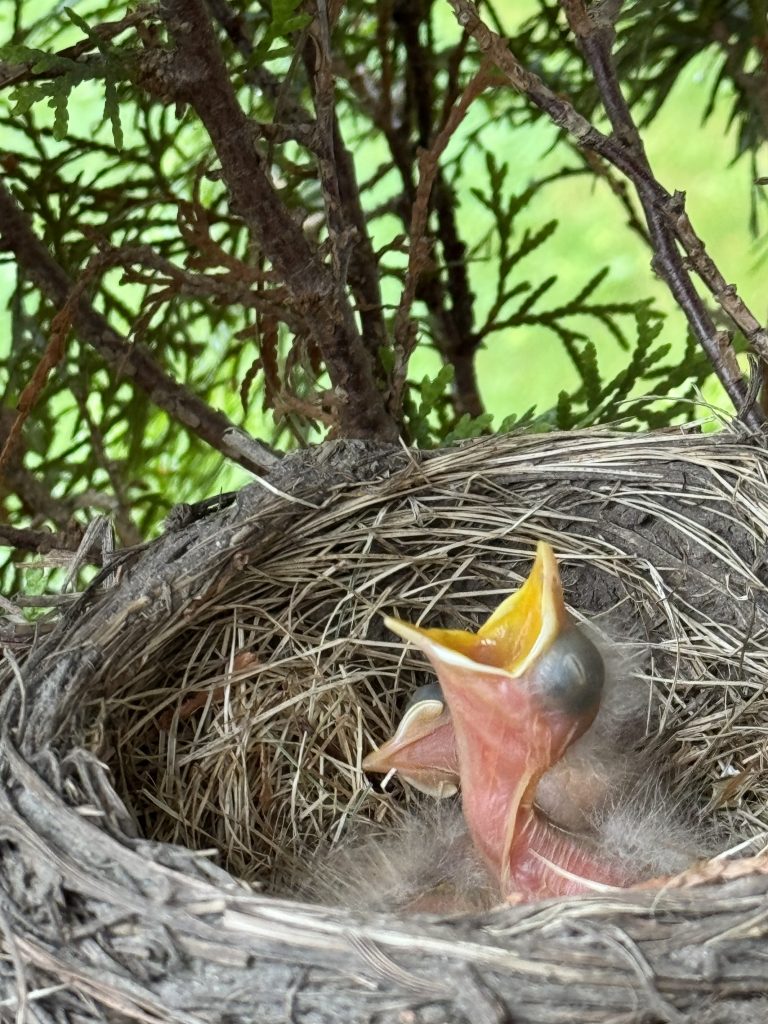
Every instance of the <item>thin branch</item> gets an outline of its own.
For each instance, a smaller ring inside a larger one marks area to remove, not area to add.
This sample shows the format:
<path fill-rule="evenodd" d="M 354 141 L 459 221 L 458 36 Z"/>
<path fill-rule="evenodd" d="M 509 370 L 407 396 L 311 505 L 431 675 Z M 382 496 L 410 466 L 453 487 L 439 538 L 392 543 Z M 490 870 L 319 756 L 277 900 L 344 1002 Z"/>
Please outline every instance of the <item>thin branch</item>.
<path fill-rule="evenodd" d="M 348 230 L 341 201 L 333 142 L 335 115 L 335 85 L 332 67 L 330 33 L 326 0 L 316 0 L 317 13 L 311 27 L 309 44 L 313 49 L 313 59 L 309 58 L 308 46 L 304 47 L 310 66 L 314 90 L 318 176 L 323 196 L 328 236 L 330 243 L 334 279 L 338 294 L 337 302 L 344 303 L 349 260 L 354 239 L 353 233 Z"/>
<path fill-rule="evenodd" d="M 579 146 L 597 153 L 629 178 L 637 190 L 655 248 L 654 267 L 665 280 L 735 407 L 738 416 L 753 430 L 762 427 L 765 417 L 750 399 L 749 390 L 739 367 L 727 332 L 718 330 L 694 286 L 676 244 L 677 229 L 671 230 L 670 221 L 680 217 L 680 203 L 654 177 L 644 153 L 633 120 L 622 112 L 627 107 L 618 87 L 610 56 L 612 27 L 604 22 L 592 22 L 583 3 L 563 1 L 572 20 L 572 26 L 582 41 L 587 40 L 585 54 L 593 67 L 609 117 L 614 120 L 614 136 L 606 136 L 586 119 L 560 94 L 556 94 L 536 75 L 522 65 L 509 48 L 507 42 L 483 22 L 471 0 L 449 0 L 459 22 L 473 37 L 482 51 L 502 70 L 514 87 L 521 91 L 559 127 L 573 137 Z"/>
<path fill-rule="evenodd" d="M 0 455 L 0 475 L 4 475 L 6 469 L 13 460 L 20 443 L 23 426 L 43 390 L 49 375 L 63 359 L 65 354 L 66 332 L 52 324 L 49 340 L 30 377 L 23 389 L 17 403 L 17 414 L 7 433 Z"/>
<path fill-rule="evenodd" d="M 91 414 L 87 401 L 88 389 L 85 382 L 80 378 L 73 382 L 71 389 L 77 402 L 80 414 L 89 431 L 92 452 L 94 456 L 95 464 L 103 470 L 109 481 L 116 500 L 111 515 L 122 546 L 131 547 L 140 544 L 143 539 L 133 519 L 128 485 L 118 470 L 118 464 L 108 457 L 102 429 Z"/>
<path fill-rule="evenodd" d="M 0 522 L 0 546 L 6 546 L 21 551 L 33 552 L 42 555 L 55 551 L 77 552 L 80 548 L 83 538 L 83 532 L 79 525 L 56 533 L 13 527 Z M 84 556 L 90 564 L 103 565 L 105 560 L 99 543 L 95 541 Z"/>
<path fill-rule="evenodd" d="M 429 265 L 432 242 L 427 236 L 427 226 L 430 209 L 430 197 L 438 175 L 440 159 L 472 103 L 490 83 L 487 66 L 483 66 L 467 86 L 430 148 L 420 151 L 418 160 L 419 178 L 412 207 L 409 234 L 409 256 L 404 288 L 395 316 L 395 332 L 396 360 L 393 382 L 396 408 L 401 401 L 409 360 L 416 342 L 416 326 L 409 317 L 421 277 Z M 474 375 L 470 361 L 469 371 Z M 460 354 L 453 351 L 455 359 Z"/>
<path fill-rule="evenodd" d="M 363 330 L 363 339 L 373 356 L 378 359 L 378 350 L 388 342 L 384 318 L 378 265 L 368 229 L 368 223 L 363 207 L 353 158 L 345 145 L 336 111 L 329 19 L 326 0 L 318 0 L 318 26 L 303 49 L 303 57 L 314 96 L 317 117 L 316 138 L 324 141 L 322 157 L 318 163 L 324 195 L 329 234 L 334 248 L 334 258 L 348 278 L 357 306 Z"/>
<path fill-rule="evenodd" d="M 765 50 L 768 45 L 768 30 L 763 34 L 762 38 L 754 38 L 753 42 L 762 54 L 762 59 L 758 70 L 747 71 L 739 58 L 739 47 L 734 36 L 729 30 L 725 22 L 720 19 L 712 25 L 711 38 L 721 47 L 725 54 L 725 67 L 733 80 L 749 99 L 752 108 L 762 120 L 764 133 L 768 135 L 768 55 Z"/>
<path fill-rule="evenodd" d="M 611 167 L 594 152 L 573 146 L 574 152 L 583 162 L 587 170 L 596 177 L 605 181 L 609 189 L 618 200 L 627 217 L 626 225 L 650 247 L 651 241 L 646 225 L 642 221 L 632 202 L 631 193 L 626 180 L 613 174 Z"/>
<path fill-rule="evenodd" d="M 245 221 L 260 249 L 291 293 L 293 309 L 303 320 L 304 334 L 316 340 L 337 395 L 340 431 L 343 435 L 394 440 L 399 432 L 395 420 L 389 415 L 377 378 L 376 365 L 357 328 L 354 313 L 345 294 L 340 296 L 334 277 L 288 211 L 269 178 L 266 162 L 256 147 L 252 125 L 239 104 L 213 32 L 209 15 L 202 0 L 166 0 L 161 11 L 176 47 L 169 55 L 153 50 L 146 62 L 142 84 L 166 98 L 170 93 L 178 101 L 188 103 L 202 120 L 220 161 L 222 177 L 230 191 L 232 208 Z"/>
<path fill-rule="evenodd" d="M 81 295 L 74 311 L 74 324 L 80 337 L 94 348 L 119 379 L 126 379 L 146 392 L 154 404 L 216 450 L 256 474 L 266 473 L 274 465 L 277 457 L 263 444 L 250 437 L 221 413 L 214 410 L 163 370 L 142 345 L 128 343 L 88 301 Z M 75 285 L 33 231 L 29 219 L 2 184 L 0 184 L 0 234 L 6 247 L 13 252 L 20 267 L 54 305 L 63 306 Z M 242 448 L 242 440 L 248 440 L 247 448 Z"/>
<path fill-rule="evenodd" d="M 729 316 L 764 363 L 768 364 L 768 330 L 761 324 L 739 296 L 735 285 L 727 283 L 723 275 L 707 252 L 703 242 L 696 233 L 684 208 L 685 194 L 675 191 L 672 203 L 665 209 L 665 213 L 679 241 L 687 253 L 691 264 L 723 310 Z"/>
<path fill-rule="evenodd" d="M 155 7 L 145 5 L 138 8 L 119 20 L 103 22 L 93 27 L 90 35 L 74 44 L 52 55 L 62 60 L 79 61 L 97 46 L 100 41 L 106 42 L 115 38 L 123 32 L 157 14 Z M 23 82 L 58 77 L 62 72 L 58 70 L 33 71 L 39 58 L 34 57 L 27 61 L 16 64 L 0 61 L 0 89 L 18 85 Z"/>
<path fill-rule="evenodd" d="M 696 234 L 684 210 L 684 193 L 676 192 L 659 205 L 655 188 L 640 187 L 636 184 L 657 256 L 656 266 L 687 314 L 693 328 L 697 317 L 709 337 L 716 337 L 718 348 L 711 354 L 702 335 L 698 335 L 717 370 L 717 358 L 730 366 L 731 372 L 740 374 L 730 343 L 716 328 L 706 308 L 696 294 L 687 269 L 674 240 L 676 236 L 688 254 L 692 266 L 720 305 L 758 353 L 768 357 L 768 335 L 737 295 L 735 286 L 727 284 Z M 640 136 L 619 84 L 612 56 L 614 37 L 613 24 L 607 19 L 590 16 L 582 0 L 561 0 L 570 24 L 592 69 L 603 103 L 616 137 L 628 147 L 641 165 L 650 184 L 657 184 Z"/>
<path fill-rule="evenodd" d="M 466 246 L 459 234 L 455 211 L 455 198 L 438 167 L 432 194 L 432 205 L 438 216 L 437 239 L 441 241 L 445 282 L 437 265 L 420 276 L 415 298 L 426 306 L 436 344 L 446 363 L 452 363 L 456 369 L 455 402 L 457 411 L 479 416 L 483 409 L 474 374 L 474 352 L 479 342 L 474 326 L 474 302 L 466 265 Z M 377 37 L 379 77 L 377 82 L 362 67 L 346 68 L 339 57 L 334 62 L 354 92 L 358 104 L 385 138 L 402 184 L 401 194 L 369 214 L 371 220 L 386 210 L 399 217 L 408 232 L 416 189 L 414 170 L 417 160 L 417 144 L 428 147 L 436 132 L 423 114 L 405 104 L 402 108 L 392 98 L 396 92 L 388 26 L 392 17 L 392 4 L 381 3 L 377 10 Z M 428 64 L 422 59 L 419 32 L 423 17 L 412 5 L 401 4 L 395 22 L 407 52 L 410 97 L 420 97 L 431 87 Z M 457 88 L 458 72 L 456 68 L 452 88 Z M 437 132 L 443 127 L 444 120 L 437 125 Z M 417 71 L 423 76 L 412 81 Z M 414 144 L 413 131 L 419 141 Z"/>
<path fill-rule="evenodd" d="M 348 229 L 353 228 L 355 235 L 349 250 L 348 276 L 361 322 L 363 341 L 375 357 L 380 348 L 387 344 L 387 332 L 384 320 L 377 259 L 368 232 L 368 221 L 362 204 L 353 157 L 344 142 L 335 109 L 332 114 L 333 155 L 341 210 Z M 242 20 L 225 0 L 207 0 L 207 5 L 214 17 L 224 29 L 232 43 L 249 64 L 244 74 L 245 79 L 253 84 L 275 104 L 279 103 L 283 116 L 298 136 L 307 133 L 311 139 L 304 144 L 314 152 L 317 148 L 317 124 L 300 102 L 291 98 L 283 87 L 284 82 L 263 65 L 250 62 L 254 50 L 253 41 Z M 309 39 L 302 50 L 311 88 L 314 84 L 315 41 Z M 260 132 L 270 141 L 276 141 L 264 125 Z"/>
<path fill-rule="evenodd" d="M 475 375 L 474 358 L 481 339 L 475 329 L 474 298 L 469 279 L 466 246 L 459 232 L 456 215 L 456 198 L 439 165 L 434 169 L 430 200 L 437 217 L 437 237 L 441 244 L 446 286 L 433 274 L 437 287 L 427 279 L 427 293 L 435 292 L 431 311 L 433 316 L 437 298 L 440 311 L 438 340 L 444 358 L 452 364 L 455 372 L 454 390 L 457 413 L 476 417 L 483 413 L 483 405 Z M 412 2 L 395 3 L 394 18 L 404 42 L 407 58 L 407 86 L 406 105 L 413 111 L 417 137 L 421 147 L 431 147 L 437 134 L 441 135 L 455 108 L 453 102 L 443 108 L 444 117 L 435 130 L 433 125 L 435 89 L 434 51 L 423 44 L 420 34 L 425 20 L 425 12 Z M 464 33 L 464 46 L 458 48 L 458 61 L 465 51 L 467 38 Z M 454 69 L 454 88 L 458 90 L 458 63 Z M 447 95 L 443 102 L 448 104 Z"/>

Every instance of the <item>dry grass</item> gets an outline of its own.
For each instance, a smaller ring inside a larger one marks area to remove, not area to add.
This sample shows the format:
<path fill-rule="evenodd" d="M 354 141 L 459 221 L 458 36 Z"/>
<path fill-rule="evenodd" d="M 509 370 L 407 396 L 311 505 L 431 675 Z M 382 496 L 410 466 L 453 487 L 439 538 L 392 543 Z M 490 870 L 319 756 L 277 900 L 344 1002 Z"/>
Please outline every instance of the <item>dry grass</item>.
<path fill-rule="evenodd" d="M 383 629 L 382 613 L 442 625 L 473 625 L 522 580 L 538 538 L 552 543 L 561 561 L 567 597 L 574 611 L 621 646 L 634 670 L 651 684 L 648 728 L 663 749 L 676 785 L 726 825 L 736 842 L 757 837 L 744 852 L 759 851 L 768 828 L 765 733 L 768 725 L 765 555 L 768 543 L 768 461 L 757 447 L 676 434 L 614 437 L 591 433 L 488 440 L 434 455 L 374 484 L 344 488 L 321 508 L 293 518 L 268 551 L 230 577 L 228 585 L 177 614 L 160 615 L 148 623 L 142 653 L 86 711 L 88 743 L 109 763 L 142 835 L 220 853 L 223 862 L 236 876 L 276 892 L 291 891 L 312 853 L 341 837 L 352 822 L 391 823 L 413 797 L 395 785 L 390 796 L 374 792 L 360 771 L 361 760 L 391 729 L 408 695 L 425 678 L 422 660 Z"/>

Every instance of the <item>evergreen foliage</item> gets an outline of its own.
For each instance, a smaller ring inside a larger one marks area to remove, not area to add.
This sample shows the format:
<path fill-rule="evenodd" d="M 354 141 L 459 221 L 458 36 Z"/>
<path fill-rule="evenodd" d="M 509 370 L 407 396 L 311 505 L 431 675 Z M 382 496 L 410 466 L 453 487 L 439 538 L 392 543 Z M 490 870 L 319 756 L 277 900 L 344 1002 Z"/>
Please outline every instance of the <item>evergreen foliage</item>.
<path fill-rule="evenodd" d="M 514 168 L 517 133 L 546 115 L 530 96 L 511 87 L 449 13 L 467 5 L 439 0 L 315 3 L 311 0 L 168 2 L 127 11 L 123 4 L 94 0 L 69 9 L 15 0 L 0 55 L 0 131 L 5 197 L 24 217 L 0 212 L 6 273 L 12 275 L 10 352 L 1 369 L 4 485 L 8 519 L 63 531 L 97 509 L 112 513 L 120 542 L 131 544 L 149 535 L 169 506 L 248 477 L 220 474 L 221 462 L 258 470 L 259 451 L 233 456 L 225 438 L 235 424 L 279 450 L 346 433 L 434 446 L 497 429 L 543 430 L 619 422 L 630 429 L 662 426 L 694 415 L 692 400 L 714 366 L 684 322 L 668 323 L 642 289 L 622 303 L 605 298 L 606 267 L 584 266 L 581 288 L 565 300 L 548 265 L 548 248 L 566 211 L 547 212 L 546 196 L 554 181 L 585 174 L 616 193 L 616 247 L 625 231 L 642 235 L 654 257 L 654 240 L 614 167 L 561 132 L 562 170 L 520 186 Z M 707 111 L 723 96 L 738 127 L 736 157 L 754 157 L 766 134 L 766 3 L 629 3 L 615 24 L 618 80 L 641 126 L 655 119 L 686 63 L 706 49 L 719 68 Z M 580 5 L 538 0 L 522 21 L 499 4 L 479 8 L 486 25 L 506 38 L 519 61 L 601 127 L 601 90 L 582 42 L 566 21 Z M 558 346 L 576 370 L 574 387 L 553 378 L 550 408 L 510 407 L 494 418 L 486 408 L 476 374 L 476 354 L 488 347 L 500 375 L 525 375 L 515 356 L 521 339 L 540 338 L 543 360 Z M 618 5 L 606 0 L 588 13 L 611 28 Z M 727 325 L 737 350 L 756 343 L 738 333 L 739 320 Z M 606 373 L 604 352 L 623 352 L 620 371 Z M 763 191 L 753 185 L 755 228 Z M 49 263 L 33 248 L 33 238 L 43 242 Z M 498 152 L 499 125 L 506 131 L 503 157 Z M 471 197 L 472 225 L 461 212 Z"/>

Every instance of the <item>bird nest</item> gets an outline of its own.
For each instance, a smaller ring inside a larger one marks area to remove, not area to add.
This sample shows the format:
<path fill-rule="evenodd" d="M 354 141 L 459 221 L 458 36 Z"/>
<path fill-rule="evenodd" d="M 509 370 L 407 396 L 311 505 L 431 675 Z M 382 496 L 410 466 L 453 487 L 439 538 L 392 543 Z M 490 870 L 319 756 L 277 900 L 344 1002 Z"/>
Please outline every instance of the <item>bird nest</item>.
<path fill-rule="evenodd" d="M 375 1021 L 386 1022 L 759 1021 L 768 1018 L 768 982 L 763 980 L 768 860 L 763 855 L 766 813 L 768 461 L 761 439 L 668 432 L 635 437 L 588 432 L 488 439 L 428 455 L 341 441 L 284 458 L 270 476 L 215 506 L 177 509 L 161 539 L 123 555 L 112 579 L 95 583 L 21 663 L 6 657 L 1 738 L 0 1019 L 57 1022 Z M 361 773 L 363 756 L 391 732 L 411 691 L 426 680 L 424 664 L 383 628 L 381 613 L 443 625 L 473 626 L 523 579 L 539 539 L 551 542 L 560 561 L 567 600 L 576 614 L 630 651 L 631 670 L 648 681 L 647 740 L 662 752 L 672 787 L 731 839 L 726 854 L 663 886 L 450 916 L 361 911 L 298 900 L 332 848 L 349 835 L 395 831 L 414 797 L 397 784 L 382 794 Z"/>

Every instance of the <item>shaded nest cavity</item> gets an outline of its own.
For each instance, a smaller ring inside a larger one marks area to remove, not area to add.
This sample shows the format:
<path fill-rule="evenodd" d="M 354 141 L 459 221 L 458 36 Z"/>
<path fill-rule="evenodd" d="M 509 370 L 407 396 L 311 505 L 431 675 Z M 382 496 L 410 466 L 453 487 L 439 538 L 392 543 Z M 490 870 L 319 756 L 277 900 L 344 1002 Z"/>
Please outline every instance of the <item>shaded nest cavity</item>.
<path fill-rule="evenodd" d="M 526 576 L 538 539 L 555 547 L 571 612 L 617 652 L 612 669 L 630 673 L 642 693 L 646 743 L 662 753 L 672 789 L 718 827 L 734 849 L 755 858 L 738 893 L 745 921 L 765 894 L 760 857 L 768 828 L 766 758 L 768 458 L 756 440 L 670 432 L 638 437 L 589 433 L 489 439 L 426 455 L 343 442 L 286 457 L 267 480 L 244 489 L 228 507 L 204 516 L 187 509 L 155 544 L 123 556 L 116 584 L 92 587 L 25 661 L 5 668 L 2 808 L 6 829 L 4 933 L 13 937 L 0 979 L 30 971 L 24 985 L 64 987 L 37 1002 L 62 1011 L 43 1020 L 224 1020 L 254 1019 L 315 1020 L 310 1007 L 334 1006 L 330 1020 L 447 1020 L 505 1020 L 496 1002 L 526 1021 L 615 1020 L 629 989 L 649 1013 L 624 1020 L 720 1020 L 718 1016 L 673 1016 L 699 1004 L 694 982 L 657 993 L 650 963 L 626 950 L 653 939 L 659 906 L 667 907 L 667 926 L 725 910 L 703 887 L 680 893 L 563 901 L 560 911 L 506 908 L 490 925 L 475 921 L 464 945 L 451 945 L 451 926 L 377 924 L 259 895 L 296 893 L 329 849 L 349 834 L 366 837 L 391 830 L 415 799 L 396 779 L 384 794 L 362 774 L 361 762 L 393 729 L 412 691 L 431 678 L 421 657 L 384 629 L 383 613 L 423 624 L 473 628 Z M 574 1017 L 571 974 L 530 967 L 547 963 L 551 960 L 576 972 L 607 957 L 601 999 Z M 459 958 L 462 984 L 447 994 L 434 986 L 447 956 Z M 768 986 L 720 988 L 731 1015 Z M 588 914 L 605 919 L 615 946 L 594 935 Z M 693 956 L 677 969 L 694 980 L 704 976 L 703 964 Z M 420 965 L 415 982 L 396 950 L 411 950 Z M 711 926 L 688 936 L 696 950 L 719 931 Z M 305 1016 L 286 998 L 291 985 L 307 999 Z M 730 902 L 727 928 L 738 928 L 737 905 Z M 55 943 L 68 933 L 67 955 Z M 662 941 L 652 956 L 669 955 Z"/>

